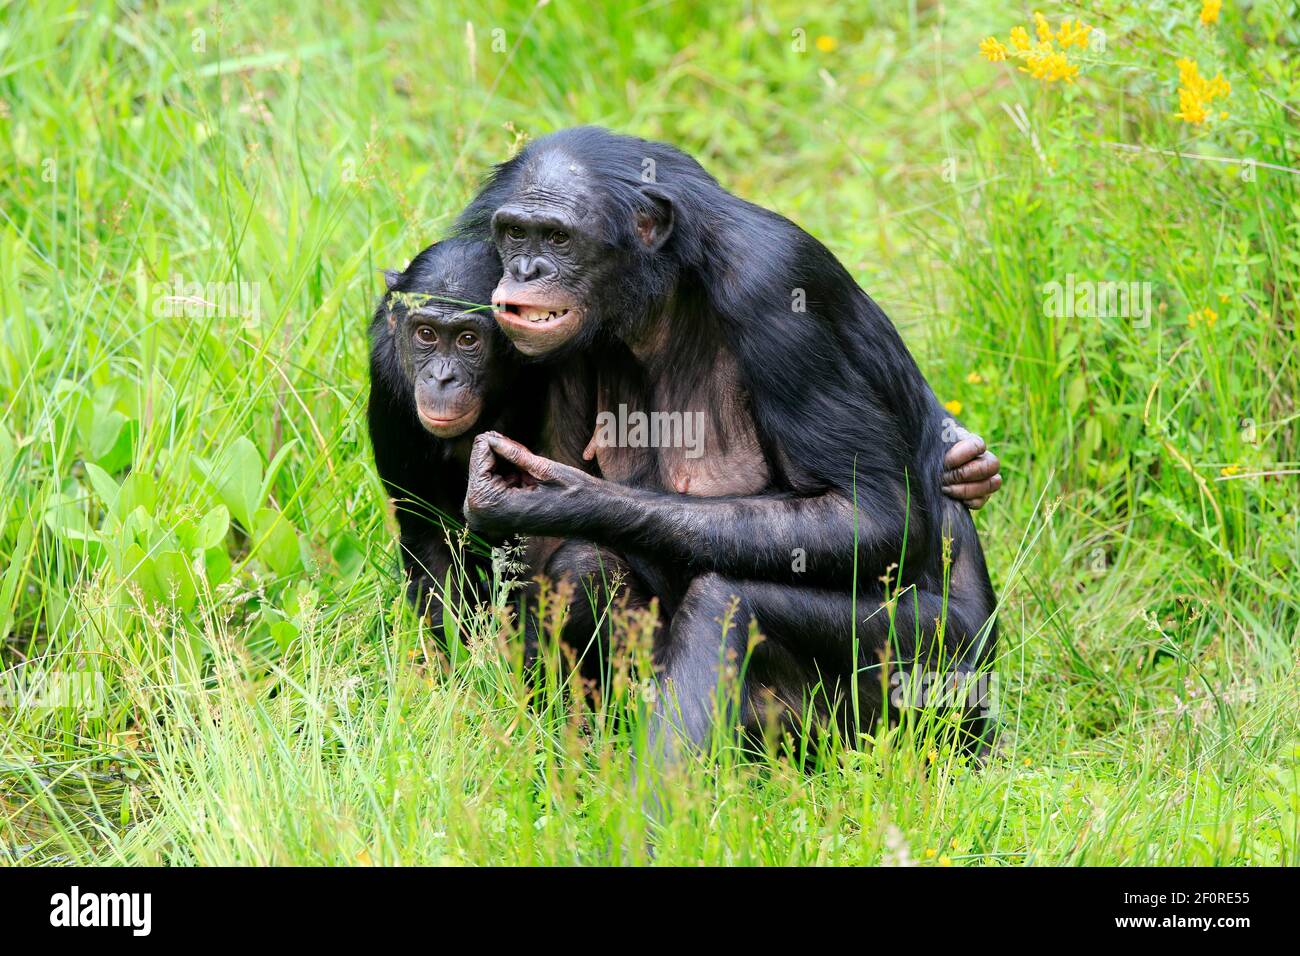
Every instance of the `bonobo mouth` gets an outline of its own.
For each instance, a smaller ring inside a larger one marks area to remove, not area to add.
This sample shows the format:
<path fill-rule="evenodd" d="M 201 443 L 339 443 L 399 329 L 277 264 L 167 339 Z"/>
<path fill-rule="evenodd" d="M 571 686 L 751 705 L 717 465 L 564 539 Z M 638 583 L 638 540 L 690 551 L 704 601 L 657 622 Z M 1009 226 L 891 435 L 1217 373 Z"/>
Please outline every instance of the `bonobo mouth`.
<path fill-rule="evenodd" d="M 549 324 L 562 320 L 575 310 L 570 308 L 548 309 L 522 305 L 515 303 L 500 303 L 499 312 L 505 312 L 507 321 L 518 322 L 526 322 L 530 325 Z M 498 315 L 499 321 L 502 316 Z"/>
<path fill-rule="evenodd" d="M 579 328 L 582 312 L 577 307 L 560 305 L 556 303 L 500 298 L 493 301 L 494 317 L 499 325 L 520 351 L 527 355 L 539 355 L 553 350 L 569 339 Z"/>
<path fill-rule="evenodd" d="M 454 438 L 464 433 L 476 421 L 480 411 L 480 406 L 476 404 L 468 410 L 457 414 L 455 409 L 444 410 L 439 408 L 434 412 L 427 411 L 423 406 L 417 406 L 417 413 L 423 427 L 437 438 Z"/>

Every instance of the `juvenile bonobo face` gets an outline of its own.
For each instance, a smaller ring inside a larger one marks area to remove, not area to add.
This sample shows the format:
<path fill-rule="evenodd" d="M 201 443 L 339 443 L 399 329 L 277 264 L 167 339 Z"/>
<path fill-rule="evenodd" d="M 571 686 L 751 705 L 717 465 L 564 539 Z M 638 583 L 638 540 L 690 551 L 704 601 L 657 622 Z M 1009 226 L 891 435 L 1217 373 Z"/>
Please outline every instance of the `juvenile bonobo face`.
<path fill-rule="evenodd" d="M 625 248 L 624 240 L 611 225 L 610 202 L 583 163 L 559 150 L 539 155 L 522 176 L 517 190 L 492 214 L 492 234 L 502 261 L 503 275 L 492 297 L 496 320 L 521 353 L 532 356 L 547 355 L 571 343 L 577 345 L 590 340 L 598 327 L 620 319 L 603 313 L 618 311 L 620 282 L 626 281 L 630 256 L 642 251 Z"/>
<path fill-rule="evenodd" d="M 418 255 L 406 272 L 389 274 L 389 325 L 401 370 L 412 392 L 414 408 L 423 427 L 438 438 L 456 438 L 475 426 L 489 398 L 496 398 L 512 364 L 504 353 L 509 348 L 497 331 L 486 303 L 501 272 L 490 244 L 446 239 Z"/>
<path fill-rule="evenodd" d="M 493 339 L 490 326 L 491 321 L 484 312 L 469 313 L 431 303 L 411 310 L 397 330 L 399 353 L 409 380 L 413 383 L 415 405 L 420 422 L 434 436 L 445 439 L 457 437 L 472 427 L 482 413 L 493 361 Z"/>

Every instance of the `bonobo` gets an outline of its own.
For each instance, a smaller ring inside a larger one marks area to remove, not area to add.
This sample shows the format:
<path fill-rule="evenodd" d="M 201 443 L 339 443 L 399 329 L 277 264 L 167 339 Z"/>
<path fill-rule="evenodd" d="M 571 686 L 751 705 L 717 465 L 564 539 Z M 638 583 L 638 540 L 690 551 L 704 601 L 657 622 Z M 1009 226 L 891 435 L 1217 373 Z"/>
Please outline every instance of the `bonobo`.
<path fill-rule="evenodd" d="M 530 442 L 537 437 L 546 383 L 540 365 L 523 363 L 486 310 L 491 294 L 501 278 L 500 260 L 492 242 L 452 238 L 421 251 L 404 271 L 385 271 L 387 292 L 374 313 L 371 329 L 369 428 L 378 471 L 395 506 L 409 597 L 419 610 L 433 610 L 435 623 L 440 619 L 442 589 L 454 560 L 447 541 L 460 517 L 466 491 L 468 455 L 474 435 L 492 428 Z M 945 491 L 977 508 L 995 488 L 997 463 L 977 436 L 968 436 L 952 448 L 944 475 Z M 490 573 L 490 564 L 480 553 L 466 552 L 463 573 L 450 575 L 475 586 Z M 584 621 L 579 614 L 572 631 L 580 635 Z M 484 598 L 487 593 L 477 588 L 469 597 Z"/>
<path fill-rule="evenodd" d="M 885 707 L 880 666 L 922 671 L 976 669 L 988 663 L 995 645 L 994 595 L 971 516 L 941 493 L 942 464 L 955 425 L 934 396 L 890 320 L 822 244 L 787 219 L 727 193 L 697 162 L 675 148 L 588 127 L 561 131 L 531 144 L 496 170 L 458 222 L 461 235 L 494 240 L 505 272 L 492 297 L 497 322 L 523 354 L 562 359 L 563 375 L 584 377 L 597 416 L 703 415 L 704 454 L 690 455 L 676 440 L 609 442 L 589 416 L 551 425 L 546 459 L 506 435 L 488 431 L 474 442 L 465 510 L 471 528 L 487 532 L 539 534 L 587 541 L 625 556 L 639 585 L 659 596 L 667 623 L 654 650 L 663 688 L 654 733 L 657 752 L 671 758 L 680 740 L 700 744 L 711 731 L 720 667 L 745 655 L 750 620 L 765 634 L 744 674 L 736 720 L 753 725 L 773 700 L 801 710 L 810 693 L 855 696 L 860 710 L 840 718 L 873 720 Z M 973 750 L 983 743 L 985 723 L 977 714 L 967 725 Z"/>
<path fill-rule="evenodd" d="M 369 429 L 378 472 L 395 506 L 409 597 L 422 612 L 432 610 L 434 622 L 440 621 L 444 584 L 454 563 L 447 537 L 460 518 L 466 489 L 468 458 L 474 436 L 488 427 L 522 435 L 535 435 L 542 392 L 537 370 L 520 367 L 517 354 L 499 330 L 486 306 L 501 274 L 496 251 L 490 243 L 451 238 L 424 249 L 403 272 L 385 272 L 388 291 L 375 312 L 371 326 Z M 463 576 L 452 570 L 451 580 L 463 580 L 477 592 L 466 597 L 483 598 L 479 583 L 491 574 L 488 558 L 466 550 Z"/>

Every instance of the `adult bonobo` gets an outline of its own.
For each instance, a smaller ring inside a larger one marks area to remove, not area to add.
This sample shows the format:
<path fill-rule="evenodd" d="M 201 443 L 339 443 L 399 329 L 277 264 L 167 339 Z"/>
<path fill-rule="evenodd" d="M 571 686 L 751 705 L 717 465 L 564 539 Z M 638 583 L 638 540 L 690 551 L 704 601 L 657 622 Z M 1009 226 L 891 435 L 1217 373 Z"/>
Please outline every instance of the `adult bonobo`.
<path fill-rule="evenodd" d="M 666 690 L 656 728 L 658 747 L 672 751 L 675 729 L 697 744 L 710 732 L 720 665 L 744 655 L 750 619 L 765 634 L 744 676 L 738 719 L 756 722 L 767 694 L 797 708 L 813 688 L 849 696 L 848 675 L 866 675 L 854 693 L 866 720 L 882 712 L 881 657 L 905 669 L 976 668 L 988 662 L 995 643 L 994 596 L 971 517 L 940 490 L 947 418 L 890 321 L 822 244 L 785 218 L 730 195 L 690 157 L 670 146 L 580 127 L 542 138 L 497 169 L 458 223 L 464 235 L 493 238 L 506 271 L 492 298 L 498 324 L 525 355 L 568 359 L 556 375 L 575 381 L 563 393 L 591 397 L 576 434 L 551 433 L 543 458 L 502 434 L 486 433 L 475 442 L 465 509 L 471 528 L 582 539 L 626 555 L 638 581 L 660 597 L 669 623 L 655 650 Z M 698 415 L 705 433 L 702 447 L 618 431 L 622 441 L 592 423 Z M 983 741 L 984 721 L 970 723 L 972 747 Z"/>
<path fill-rule="evenodd" d="M 394 503 L 409 597 L 421 611 L 433 611 L 433 621 L 440 622 L 444 582 L 465 580 L 475 591 L 474 599 L 487 596 L 477 585 L 491 573 L 489 560 L 467 550 L 463 575 L 455 571 L 448 539 L 464 504 L 469 454 L 474 437 L 486 428 L 517 434 L 535 436 L 543 392 L 538 369 L 521 367 L 518 355 L 495 324 L 486 304 L 501 275 L 499 260 L 491 243 L 451 238 L 424 249 L 403 272 L 386 272 L 388 292 L 376 310 L 371 325 L 371 385 L 368 420 L 377 469 Z"/>

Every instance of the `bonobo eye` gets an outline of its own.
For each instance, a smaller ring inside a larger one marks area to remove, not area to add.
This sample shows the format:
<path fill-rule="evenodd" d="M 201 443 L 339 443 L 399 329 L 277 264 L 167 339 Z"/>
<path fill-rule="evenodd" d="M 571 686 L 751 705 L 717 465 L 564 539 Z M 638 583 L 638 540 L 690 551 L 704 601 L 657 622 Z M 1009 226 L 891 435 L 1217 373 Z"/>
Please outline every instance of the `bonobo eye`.
<path fill-rule="evenodd" d="M 435 344 L 437 340 L 436 330 L 431 325 L 418 325 L 415 330 L 415 337 L 420 343 L 428 345 Z"/>
<path fill-rule="evenodd" d="M 562 231 L 554 231 L 550 238 L 552 245 L 559 247 L 563 247 L 568 245 L 570 238 L 568 234 Z"/>
<path fill-rule="evenodd" d="M 514 240 L 523 240 L 525 237 L 525 230 L 521 227 L 517 225 L 510 225 L 506 230 L 508 237 Z"/>
<path fill-rule="evenodd" d="M 467 331 L 461 333 L 458 337 L 457 342 L 458 346 L 463 349 L 467 349 L 472 348 L 478 344 L 479 338 L 477 334 L 472 332 Z"/>

